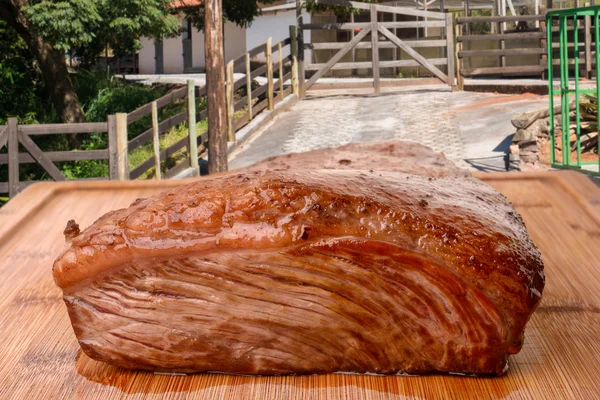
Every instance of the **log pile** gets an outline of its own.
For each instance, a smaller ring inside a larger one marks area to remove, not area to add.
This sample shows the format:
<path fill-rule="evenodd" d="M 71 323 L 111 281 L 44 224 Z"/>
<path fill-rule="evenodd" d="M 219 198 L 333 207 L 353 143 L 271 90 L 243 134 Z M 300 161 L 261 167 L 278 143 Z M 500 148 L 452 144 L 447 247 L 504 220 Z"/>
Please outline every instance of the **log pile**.
<path fill-rule="evenodd" d="M 510 155 L 512 160 L 518 159 L 520 168 L 540 167 L 541 148 L 549 147 L 550 131 L 549 108 L 523 113 L 511 120 L 512 124 L 517 130 L 513 140 L 513 144 L 510 148 Z M 581 126 L 580 143 L 582 153 L 598 153 L 598 132 L 595 107 L 597 107 L 596 99 L 588 96 L 580 102 L 580 108 Z M 555 150 L 562 153 L 562 128 L 561 106 L 557 105 L 554 110 L 555 138 Z M 575 100 L 568 104 L 571 112 L 570 137 L 570 151 L 577 151 L 577 140 L 575 118 Z"/>

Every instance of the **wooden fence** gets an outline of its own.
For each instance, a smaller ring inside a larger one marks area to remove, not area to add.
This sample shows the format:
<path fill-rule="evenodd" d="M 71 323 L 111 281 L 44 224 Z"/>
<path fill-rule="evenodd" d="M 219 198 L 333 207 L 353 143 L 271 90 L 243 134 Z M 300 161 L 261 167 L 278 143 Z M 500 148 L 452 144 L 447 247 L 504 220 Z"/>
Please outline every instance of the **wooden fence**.
<path fill-rule="evenodd" d="M 306 30 L 351 30 L 351 41 L 344 43 L 309 43 L 303 44 L 303 33 L 299 36 L 301 45 L 304 49 L 317 50 L 340 50 L 325 64 L 300 64 L 300 76 L 304 76 L 304 71 L 315 71 L 313 75 L 307 80 L 302 91 L 307 90 L 320 78 L 332 69 L 348 69 L 369 68 L 373 70 L 374 89 L 376 94 L 380 92 L 380 68 L 388 68 L 422 66 L 445 83 L 453 86 L 454 78 L 454 42 L 452 18 L 450 14 L 410 9 L 411 8 L 372 4 L 343 0 L 314 0 L 318 3 L 331 5 L 348 6 L 361 10 L 369 11 L 371 21 L 366 23 L 353 23 L 304 24 L 301 17 L 298 18 L 301 31 Z M 397 37 L 396 30 L 401 29 L 428 28 L 439 28 L 444 30 L 445 40 L 418 40 L 406 41 Z M 409 60 L 380 61 L 378 50 L 385 48 L 398 48 L 406 52 L 413 59 Z M 368 62 L 340 62 L 344 56 L 355 48 L 372 49 L 372 60 Z M 445 57 L 433 59 L 426 59 L 414 49 L 419 47 L 440 47 L 445 49 Z M 379 20 L 382 13 L 423 17 L 424 21 L 384 22 Z M 437 66 L 447 66 L 447 73 L 442 72 Z M 361 30 L 356 35 L 355 30 Z"/>
<path fill-rule="evenodd" d="M 87 160 L 107 160 L 109 165 L 109 176 L 90 179 L 102 179 L 121 180 L 138 179 L 154 167 L 156 179 L 163 179 L 163 162 L 185 148 L 185 159 L 165 170 L 164 177 L 169 179 L 189 168 L 192 176 L 199 173 L 199 157 L 204 156 L 209 146 L 207 132 L 197 133 L 196 122 L 207 118 L 207 110 L 198 110 L 196 99 L 206 95 L 206 87 L 196 87 L 194 81 L 188 81 L 187 86 L 173 91 L 151 103 L 145 105 L 128 114 L 108 115 L 107 122 L 95 123 L 29 125 L 19 125 L 16 118 L 9 118 L 8 125 L 0 125 L 0 149 L 7 145 L 8 152 L 0 155 L 0 165 L 8 165 L 8 182 L 0 182 L 0 193 L 8 193 L 11 198 L 36 181 L 19 181 L 20 164 L 35 163 L 40 165 L 52 180 L 63 181 L 67 179 L 54 163 Z M 275 44 L 269 39 L 266 44 L 256 47 L 229 63 L 227 67 L 227 80 L 224 88 L 227 94 L 227 125 L 229 142 L 235 141 L 235 133 L 245 126 L 264 110 L 273 110 L 276 105 L 291 94 L 298 95 L 298 79 L 296 28 L 290 27 L 291 37 Z M 99 133 L 108 135 L 108 147 L 104 150 L 43 152 L 30 136 L 44 135 Z M 160 135 L 185 122 L 188 128 L 188 136 L 162 151 L 159 146 Z M 129 153 L 150 142 L 153 146 L 153 155 L 131 170 L 129 166 Z M 159 109 L 182 100 L 186 101 L 186 110 L 159 122 Z M 128 126 L 147 116 L 151 116 L 151 126 L 135 138 L 128 139 Z M 267 62 L 253 70 L 251 60 L 263 53 Z M 256 79 L 263 76 L 266 81 L 263 85 L 253 85 Z M 235 69 L 244 71 L 243 77 L 235 79 Z M 243 97 L 236 100 L 235 94 L 241 92 Z M 284 52 L 289 46 L 289 55 L 284 56 Z M 26 151 L 19 154 L 19 145 Z"/>
<path fill-rule="evenodd" d="M 0 182 L 0 193 L 9 193 L 9 197 L 13 197 L 20 191 L 32 184 L 37 183 L 36 181 L 20 181 L 19 172 L 19 165 L 35 163 L 40 165 L 51 178 L 56 181 L 65 181 L 66 177 L 53 163 L 58 162 L 76 161 L 87 160 L 109 160 L 109 174 L 111 179 L 116 179 L 116 151 L 113 145 L 115 141 L 115 130 L 110 128 L 108 122 L 98 123 L 60 124 L 42 125 L 19 125 L 16 118 L 9 118 L 7 126 L 0 126 L 0 149 L 7 145 L 8 152 L 0 155 L 0 165 L 8 165 L 8 182 Z M 107 133 L 109 146 L 103 150 L 75 151 L 63 151 L 43 152 L 33 140 L 32 137 L 43 135 L 81 134 L 88 133 Z M 25 152 L 19 152 L 19 145 L 24 148 Z"/>
<path fill-rule="evenodd" d="M 457 17 L 456 37 L 457 43 L 456 53 L 458 66 L 457 73 L 460 88 L 464 77 L 485 76 L 517 76 L 540 75 L 544 78 L 548 68 L 547 62 L 546 25 L 545 11 L 538 15 L 508 16 L 474 17 Z M 579 54 L 581 67 L 585 69 L 581 75 L 591 79 L 593 69 L 594 57 L 591 57 L 595 44 L 593 36 L 594 26 L 590 17 L 582 18 L 582 20 L 578 27 L 580 42 Z M 464 26 L 474 23 L 483 23 L 497 24 L 496 31 L 500 33 L 486 34 L 463 34 Z M 474 57 L 497 60 L 497 66 L 477 68 L 466 68 L 467 60 Z M 479 41 L 498 41 L 497 49 L 473 50 L 465 50 L 465 44 Z M 532 22 L 539 22 L 539 28 L 525 28 L 519 29 L 519 23 Z M 529 40 L 529 47 L 517 47 L 511 44 Z M 510 66 L 506 58 L 518 58 L 519 65 Z M 528 64 L 523 64 L 523 56 L 537 56 Z M 515 29 L 505 30 L 506 23 L 516 23 Z M 557 67 L 560 61 L 556 55 L 552 64 Z M 554 36 L 558 34 L 558 27 L 551 27 Z M 553 51 L 558 51 L 558 40 L 553 45 Z M 572 36 L 574 31 L 572 25 L 568 32 Z M 570 51 L 573 51 L 574 43 L 569 43 Z M 571 60 L 569 68 L 574 68 L 573 60 Z"/>

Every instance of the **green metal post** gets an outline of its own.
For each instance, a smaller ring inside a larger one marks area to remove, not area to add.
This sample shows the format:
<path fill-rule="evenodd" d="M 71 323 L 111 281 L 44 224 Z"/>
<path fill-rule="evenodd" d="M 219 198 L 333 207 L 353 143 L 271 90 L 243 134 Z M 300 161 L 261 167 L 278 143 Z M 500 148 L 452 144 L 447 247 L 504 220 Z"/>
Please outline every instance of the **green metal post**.
<path fill-rule="evenodd" d="M 580 102 L 579 95 L 580 97 L 579 86 L 579 55 L 578 32 L 578 17 L 579 16 L 575 15 L 573 24 L 574 30 L 574 53 L 575 75 L 575 92 L 576 100 L 575 98 L 576 110 L 576 135 L 577 157 L 577 166 L 581 168 L 581 148 L 580 137 L 581 133 L 580 124 Z M 569 140 L 569 160 L 570 158 L 570 138 Z"/>
<path fill-rule="evenodd" d="M 596 90 L 597 112 L 597 120 L 600 124 L 600 86 L 598 83 L 598 69 L 600 65 L 600 33 L 599 14 L 600 10 L 596 9 L 594 13 L 595 41 L 595 46 L 596 50 L 595 54 L 596 58 Z M 598 144 L 599 166 L 599 174 L 600 172 L 600 137 L 599 135 Z"/>
<path fill-rule="evenodd" d="M 569 157 L 567 157 L 567 148 L 566 144 L 569 132 L 568 103 L 568 90 L 569 86 L 568 77 L 568 38 L 567 34 L 568 30 L 567 17 L 562 15 L 559 20 L 559 41 L 560 63 L 561 81 L 560 85 L 561 99 L 561 124 L 562 128 L 561 132 L 562 148 L 562 159 L 564 165 L 569 165 Z"/>
<path fill-rule="evenodd" d="M 550 142 L 551 150 L 550 154 L 551 160 L 550 158 L 551 165 L 555 165 L 555 126 L 554 103 L 554 95 L 553 72 L 553 46 L 552 23 L 552 16 L 547 16 L 546 28 L 547 44 L 548 77 L 549 93 L 549 106 Z"/>
<path fill-rule="evenodd" d="M 598 68 L 600 62 L 600 6 L 587 7 L 570 9 L 550 10 L 546 15 L 547 26 L 546 30 L 548 61 L 550 136 L 550 160 L 553 166 L 580 170 L 583 166 L 597 164 L 600 171 L 600 154 L 597 161 L 590 162 L 582 160 L 582 150 L 581 139 L 582 129 L 581 120 L 582 116 L 581 105 L 581 96 L 585 94 L 595 95 L 598 106 L 596 118 L 600 121 L 600 85 L 598 81 Z M 579 18 L 588 17 L 594 18 L 596 84 L 595 88 L 580 87 L 579 36 Z M 553 22 L 558 22 L 558 53 L 559 59 L 560 89 L 554 87 L 554 71 L 553 36 L 552 32 Z M 575 95 L 574 129 L 576 140 L 577 161 L 571 158 L 570 128 L 572 123 L 570 113 L 569 101 L 571 95 Z M 570 60 L 569 39 L 569 21 L 573 17 L 573 33 L 572 37 L 573 43 L 574 87 L 572 90 L 569 81 L 569 64 Z M 555 119 L 556 113 L 554 109 L 554 96 L 560 93 L 561 125 L 561 139 L 556 138 L 557 130 Z M 557 162 L 557 140 L 561 140 L 562 146 L 562 162 Z"/>

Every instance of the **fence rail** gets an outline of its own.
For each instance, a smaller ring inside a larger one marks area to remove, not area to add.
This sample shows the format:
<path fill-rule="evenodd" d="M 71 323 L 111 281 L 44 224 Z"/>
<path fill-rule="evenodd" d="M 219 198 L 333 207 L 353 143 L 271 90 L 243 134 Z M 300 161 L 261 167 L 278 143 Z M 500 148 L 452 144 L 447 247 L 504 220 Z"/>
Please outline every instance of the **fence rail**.
<path fill-rule="evenodd" d="M 547 41 L 546 12 L 535 15 L 512 16 L 470 17 L 460 17 L 456 19 L 457 24 L 456 35 L 457 44 L 456 57 L 459 65 L 457 77 L 461 88 L 464 77 L 499 75 L 540 75 L 544 78 L 548 71 L 547 57 L 548 53 Z M 579 63 L 585 70 L 584 75 L 591 80 L 594 61 L 592 50 L 595 45 L 593 20 L 588 16 L 580 16 L 578 26 L 569 26 L 564 29 L 572 37 L 576 31 L 583 39 L 579 48 Z M 487 34 L 462 34 L 464 25 L 486 22 L 496 25 L 499 33 Z M 485 57 L 498 60 L 496 66 L 474 68 L 467 66 L 471 57 Z M 498 49 L 473 50 L 464 48 L 468 43 L 483 40 L 497 41 Z M 539 28 L 518 29 L 511 31 L 505 30 L 506 23 L 532 22 L 531 21 L 539 22 Z M 520 57 L 520 64 L 524 56 L 533 56 L 530 63 L 517 66 L 508 65 L 507 57 Z M 530 47 L 516 47 L 510 44 L 519 41 L 526 41 L 530 40 Z M 550 26 L 550 31 L 552 38 L 558 38 L 559 26 Z M 553 53 L 558 54 L 558 44 L 556 40 L 551 46 Z M 571 69 L 575 68 L 575 62 L 571 60 L 564 65 Z M 574 51 L 574 44 L 570 42 L 566 44 L 570 51 Z M 555 56 L 552 66 L 559 66 L 559 60 Z"/>
<path fill-rule="evenodd" d="M 116 154 L 111 154 L 110 149 L 81 151 L 59 151 L 45 152 L 32 140 L 31 136 L 72 134 L 107 133 L 109 142 L 115 135 L 115 131 L 110 129 L 109 123 L 48 124 L 40 125 L 19 125 L 16 118 L 9 118 L 7 126 L 0 126 L 0 148 L 8 145 L 8 152 L 0 155 L 0 165 L 8 165 L 8 182 L 0 182 L 0 193 L 9 193 L 9 197 L 14 197 L 17 193 L 37 181 L 20 181 L 19 170 L 21 164 L 39 164 L 54 181 L 63 181 L 67 179 L 63 173 L 56 167 L 55 162 L 64 162 L 98 160 L 108 160 L 109 168 L 116 163 Z M 19 146 L 24 148 L 26 152 L 19 152 Z"/>

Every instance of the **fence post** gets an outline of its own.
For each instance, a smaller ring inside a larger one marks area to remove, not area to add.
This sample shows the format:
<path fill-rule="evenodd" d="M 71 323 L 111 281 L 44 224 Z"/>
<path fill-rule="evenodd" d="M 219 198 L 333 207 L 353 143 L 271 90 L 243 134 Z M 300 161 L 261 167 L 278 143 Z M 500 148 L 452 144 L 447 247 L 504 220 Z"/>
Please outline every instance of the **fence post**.
<path fill-rule="evenodd" d="M 152 104 L 152 119 L 153 141 L 153 145 L 155 164 L 155 173 L 157 181 L 162 179 L 162 175 L 160 157 L 160 142 L 159 131 L 158 110 L 158 106 L 156 100 Z"/>
<path fill-rule="evenodd" d="M 464 64 L 459 56 L 459 52 L 463 50 L 463 42 L 457 39 L 462 36 L 463 31 L 462 30 L 462 24 L 457 23 L 455 28 L 456 32 L 457 43 L 456 48 L 455 54 L 456 64 L 456 70 L 457 84 L 458 90 L 463 91 L 464 89 L 464 79 L 461 73 L 461 69 Z"/>
<path fill-rule="evenodd" d="M 270 37 L 267 41 L 265 50 L 266 58 L 267 73 L 268 87 L 267 91 L 268 103 L 268 110 L 274 110 L 273 93 L 274 86 L 273 79 L 273 73 L 272 50 L 272 38 Z"/>
<path fill-rule="evenodd" d="M 107 117 L 108 129 L 108 141 L 109 161 L 109 176 L 110 180 L 119 180 L 118 167 L 118 161 L 117 138 L 117 124 L 115 115 L 110 115 Z"/>
<path fill-rule="evenodd" d="M 196 92 L 195 80 L 188 80 L 187 83 L 188 115 L 188 127 L 190 167 L 193 169 L 193 176 L 199 176 L 198 148 L 198 144 L 196 120 L 196 111 L 197 113 L 196 105 L 195 90 Z"/>
<path fill-rule="evenodd" d="M 128 157 L 128 137 L 127 114 L 123 113 L 116 113 L 116 127 L 117 161 L 117 166 L 118 180 L 123 181 L 130 179 Z"/>
<path fill-rule="evenodd" d="M 278 44 L 279 71 L 279 96 L 282 101 L 283 99 L 284 84 L 283 79 L 284 76 L 283 71 L 283 56 L 282 45 L 280 41 Z"/>
<path fill-rule="evenodd" d="M 235 142 L 234 121 L 234 116 L 235 112 L 234 103 L 234 61 L 230 61 L 226 67 L 226 101 L 227 105 L 226 109 L 227 123 L 227 134 L 229 142 Z"/>
<path fill-rule="evenodd" d="M 449 13 L 445 15 L 446 25 L 445 31 L 447 44 L 446 51 L 447 65 L 447 69 L 448 85 L 452 87 L 454 86 L 454 78 L 455 74 L 454 69 L 455 69 L 454 60 L 454 36 L 453 21 L 452 14 Z"/>
<path fill-rule="evenodd" d="M 8 118 L 8 174 L 9 194 L 9 198 L 13 198 L 19 193 L 19 156 L 18 125 L 18 119 L 13 117 L 14 118 Z"/>
<path fill-rule="evenodd" d="M 293 94 L 299 96 L 298 77 L 298 51 L 297 30 L 296 26 L 290 26 L 289 28 L 291 44 L 290 45 L 291 50 L 292 66 L 292 90 Z"/>
<path fill-rule="evenodd" d="M 246 53 L 246 74 L 247 98 L 248 106 L 247 104 L 248 110 L 248 121 L 251 121 L 253 119 L 252 86 L 251 66 L 249 53 Z"/>
<path fill-rule="evenodd" d="M 299 97 L 303 98 L 305 94 L 305 82 L 304 57 L 305 53 L 304 48 L 304 32 L 303 13 L 302 9 L 304 6 L 304 0 L 296 0 L 296 7 L 297 29 L 297 54 L 298 66 L 299 88 Z"/>
<path fill-rule="evenodd" d="M 373 76 L 374 82 L 373 82 L 375 94 L 380 94 L 381 91 L 380 80 L 379 55 L 378 40 L 379 33 L 378 28 L 378 19 L 377 6 L 373 3 L 370 8 L 371 27 L 372 47 L 372 62 Z"/>

